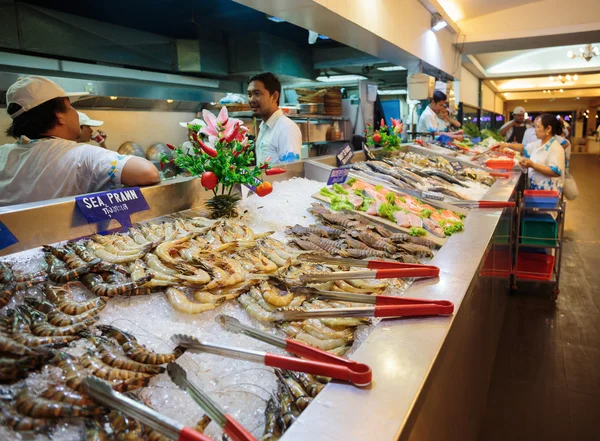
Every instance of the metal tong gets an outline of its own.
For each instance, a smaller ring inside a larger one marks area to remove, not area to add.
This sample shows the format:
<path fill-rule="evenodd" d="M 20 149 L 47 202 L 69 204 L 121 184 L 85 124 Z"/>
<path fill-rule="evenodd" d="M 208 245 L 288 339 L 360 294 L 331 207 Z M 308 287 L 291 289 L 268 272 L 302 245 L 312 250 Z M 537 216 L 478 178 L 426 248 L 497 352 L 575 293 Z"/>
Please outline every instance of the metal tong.
<path fill-rule="evenodd" d="M 345 271 L 320 274 L 304 274 L 300 276 L 300 282 L 305 283 L 322 282 L 334 280 L 375 279 L 394 278 L 417 277 L 439 277 L 440 268 L 432 265 L 412 264 L 392 261 L 372 260 L 365 260 L 346 258 L 327 257 L 315 255 L 306 254 L 299 256 L 300 260 L 315 262 L 368 268 L 375 271 Z"/>
<path fill-rule="evenodd" d="M 167 372 L 172 381 L 181 389 L 185 391 L 200 407 L 205 410 L 209 417 L 221 427 L 226 435 L 227 435 L 234 441 L 257 441 L 254 437 L 240 424 L 231 416 L 225 413 L 208 395 L 188 380 L 186 370 L 173 361 L 167 365 Z"/>
<path fill-rule="evenodd" d="M 171 439 L 181 441 L 213 441 L 208 436 L 204 435 L 189 427 L 183 425 L 167 417 L 144 405 L 113 390 L 109 384 L 105 381 L 93 376 L 88 376 L 83 383 L 86 390 L 94 400 L 105 406 L 118 410 L 124 414 L 141 422 Z"/>
<path fill-rule="evenodd" d="M 307 287 L 294 287 L 289 290 L 296 293 L 309 295 L 324 299 L 344 301 L 376 305 L 369 307 L 329 308 L 310 310 L 304 310 L 299 308 L 279 309 L 273 313 L 276 321 L 287 321 L 302 320 L 310 318 L 355 317 L 401 317 L 443 315 L 451 315 L 454 311 L 454 304 L 446 300 L 435 300 L 376 295 L 354 294 L 320 290 L 315 288 Z"/>
<path fill-rule="evenodd" d="M 459 207 L 476 208 L 511 208 L 516 206 L 516 203 L 513 201 L 460 201 L 458 202 L 453 202 L 453 204 Z"/>
<path fill-rule="evenodd" d="M 371 370 L 368 366 L 328 354 L 315 355 L 316 349 L 299 344 L 290 346 L 296 353 L 313 359 L 305 359 L 245 349 L 205 343 L 192 336 L 180 334 L 172 335 L 171 340 L 181 347 L 192 352 L 202 352 L 214 354 L 236 359 L 261 363 L 267 366 L 329 377 L 339 380 L 347 381 L 358 386 L 367 386 L 371 381 L 372 375 Z M 269 335 L 270 339 L 262 340 L 274 344 L 276 337 Z M 276 346 L 281 347 L 281 341 Z M 284 346 L 287 347 L 287 341 Z"/>

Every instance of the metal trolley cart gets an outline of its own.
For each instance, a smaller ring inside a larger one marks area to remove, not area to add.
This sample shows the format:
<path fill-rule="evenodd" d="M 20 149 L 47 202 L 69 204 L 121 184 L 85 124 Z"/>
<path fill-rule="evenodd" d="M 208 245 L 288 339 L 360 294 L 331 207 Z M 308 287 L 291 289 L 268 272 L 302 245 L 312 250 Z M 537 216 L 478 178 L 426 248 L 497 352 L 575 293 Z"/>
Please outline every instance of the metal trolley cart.
<path fill-rule="evenodd" d="M 528 204 L 527 197 L 521 197 L 518 206 L 515 242 L 514 264 L 512 274 L 512 287 L 514 292 L 522 282 L 552 284 L 552 299 L 556 299 L 560 291 L 559 287 L 564 233 L 564 223 L 566 208 L 566 202 L 561 198 L 556 197 L 553 203 Z"/>

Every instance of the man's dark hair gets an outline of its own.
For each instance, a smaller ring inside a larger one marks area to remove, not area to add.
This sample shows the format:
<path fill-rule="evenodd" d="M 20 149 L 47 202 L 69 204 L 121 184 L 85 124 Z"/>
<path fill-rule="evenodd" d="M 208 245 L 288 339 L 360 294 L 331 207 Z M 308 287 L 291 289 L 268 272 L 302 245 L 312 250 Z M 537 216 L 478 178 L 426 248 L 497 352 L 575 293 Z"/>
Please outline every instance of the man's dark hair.
<path fill-rule="evenodd" d="M 443 101 L 447 101 L 447 97 L 446 94 L 438 90 L 435 90 L 433 96 L 433 102 L 437 103 L 438 102 Z"/>
<path fill-rule="evenodd" d="M 23 135 L 31 139 L 36 139 L 43 138 L 47 132 L 58 124 L 58 120 L 57 113 L 63 113 L 67 111 L 67 106 L 65 100 L 69 98 L 59 97 L 45 102 L 16 117 L 6 131 L 6 135 L 14 138 L 18 138 Z M 15 103 L 11 103 L 7 109 L 8 113 L 12 114 L 20 110 L 21 106 Z"/>
<path fill-rule="evenodd" d="M 281 95 L 281 84 L 279 80 L 273 73 L 269 72 L 264 72 L 259 74 L 252 76 L 249 80 L 248 84 L 253 81 L 258 81 L 262 82 L 265 88 L 269 91 L 270 95 L 277 91 L 279 94 L 277 101 L 278 106 Z"/>

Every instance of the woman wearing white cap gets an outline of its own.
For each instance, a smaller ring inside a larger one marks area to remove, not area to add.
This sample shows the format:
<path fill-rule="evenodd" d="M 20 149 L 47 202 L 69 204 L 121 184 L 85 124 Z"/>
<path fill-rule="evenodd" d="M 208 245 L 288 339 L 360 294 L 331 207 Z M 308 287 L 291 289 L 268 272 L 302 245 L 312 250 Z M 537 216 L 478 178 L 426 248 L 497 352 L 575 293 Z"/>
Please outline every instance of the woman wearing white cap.
<path fill-rule="evenodd" d="M 98 120 L 93 120 L 88 117 L 85 113 L 78 111 L 80 128 L 81 128 L 81 135 L 76 142 L 83 143 L 87 143 L 92 140 L 93 128 L 102 126 L 105 122 Z M 99 138 L 93 140 L 98 142 L 100 147 L 107 148 L 105 141 L 107 137 L 106 133 L 102 131 L 98 131 Z"/>
<path fill-rule="evenodd" d="M 13 122 L 5 132 L 18 140 L 13 144 L 7 144 L 0 147 L 0 206 L 39 201 L 106 190 L 124 185 L 129 186 L 151 185 L 160 182 L 158 171 L 152 163 L 142 158 L 122 155 L 96 146 L 76 143 L 81 134 L 78 113 L 70 104 L 87 93 L 68 94 L 57 84 L 43 77 L 31 76 L 19 80 L 8 89 L 6 96 L 8 113 Z"/>

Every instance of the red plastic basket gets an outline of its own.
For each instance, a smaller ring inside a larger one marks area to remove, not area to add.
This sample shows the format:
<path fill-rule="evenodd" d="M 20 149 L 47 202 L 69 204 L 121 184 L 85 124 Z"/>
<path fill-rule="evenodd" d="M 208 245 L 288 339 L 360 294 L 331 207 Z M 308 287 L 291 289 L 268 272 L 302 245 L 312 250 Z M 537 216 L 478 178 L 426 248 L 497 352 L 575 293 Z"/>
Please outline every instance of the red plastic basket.
<path fill-rule="evenodd" d="M 514 165 L 514 161 L 512 160 L 498 159 L 490 159 L 486 161 L 486 167 L 489 168 L 493 169 L 512 170 Z"/>
<path fill-rule="evenodd" d="M 555 190 L 525 190 L 524 192 L 524 196 L 527 197 L 537 197 L 558 198 L 559 196 L 559 192 Z"/>
<path fill-rule="evenodd" d="M 555 258 L 555 256 L 551 255 L 534 253 L 520 252 L 519 251 L 516 272 L 517 278 L 535 280 L 551 280 Z"/>

